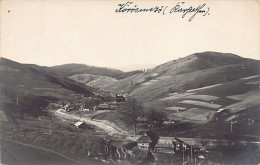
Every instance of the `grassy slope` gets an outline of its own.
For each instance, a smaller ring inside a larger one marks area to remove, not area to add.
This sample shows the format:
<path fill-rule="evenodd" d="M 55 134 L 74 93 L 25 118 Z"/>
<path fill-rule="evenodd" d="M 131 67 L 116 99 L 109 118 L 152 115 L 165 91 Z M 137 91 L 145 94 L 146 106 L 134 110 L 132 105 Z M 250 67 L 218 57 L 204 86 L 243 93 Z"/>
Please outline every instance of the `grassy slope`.
<path fill-rule="evenodd" d="M 216 108 L 210 108 L 202 106 L 183 103 L 180 103 L 185 100 L 203 101 L 195 96 L 192 98 L 181 98 L 173 100 L 163 101 L 158 100 L 170 96 L 168 95 L 175 92 L 182 93 L 186 93 L 187 90 L 203 87 L 216 84 L 224 84 L 210 88 L 196 91 L 193 93 L 200 95 L 208 95 L 218 97 L 214 100 L 204 102 L 217 104 L 224 108 L 230 105 L 239 103 L 241 101 L 227 98 L 227 96 L 246 94 L 247 92 L 259 90 L 258 85 L 254 84 L 245 84 L 247 83 L 254 80 L 253 79 L 243 80 L 240 78 L 248 77 L 254 75 L 260 74 L 260 65 L 259 61 L 244 58 L 231 54 L 226 54 L 211 52 L 205 52 L 203 53 L 194 54 L 181 59 L 171 61 L 154 68 L 147 72 L 132 76 L 122 80 L 120 80 L 108 86 L 107 89 L 123 93 L 128 93 L 130 97 L 134 97 L 144 102 L 144 107 L 146 113 L 153 109 L 163 111 L 167 113 L 169 118 L 176 119 L 175 112 L 171 110 L 166 110 L 167 107 L 184 107 L 186 111 L 193 108 L 198 111 L 192 111 L 186 115 L 197 120 L 196 115 L 202 115 L 205 119 L 205 115 L 211 115 L 209 119 L 214 119 L 214 115 L 217 110 Z M 220 123 L 213 122 L 213 124 L 211 124 L 197 128 L 200 124 L 192 126 L 191 123 L 184 127 L 188 129 L 187 130 L 180 126 L 181 130 L 177 131 L 175 126 L 171 129 L 163 131 L 167 136 L 170 132 L 175 134 L 191 136 L 201 134 L 213 136 L 230 131 L 229 125 L 224 122 L 226 118 L 232 115 L 231 110 L 227 116 L 222 116 Z M 259 101 L 253 100 L 255 104 L 248 103 L 247 107 L 239 113 L 242 114 L 257 106 L 251 107 L 254 105 L 260 105 Z M 215 129 L 214 133 L 210 132 L 209 129 Z M 194 122 L 194 120 L 188 119 L 187 122 Z M 245 100 L 250 99 L 245 96 Z M 191 115 L 193 112 L 198 114 Z"/>
<path fill-rule="evenodd" d="M 87 85 L 88 86 L 90 86 L 96 88 L 102 88 L 111 84 L 115 82 L 116 81 L 117 81 L 116 79 L 111 77 L 103 76 L 88 74 L 78 74 L 68 77 L 71 79 Z"/>
<path fill-rule="evenodd" d="M 61 75 L 65 77 L 69 77 L 74 75 L 77 74 L 89 74 L 105 76 L 112 77 L 116 77 L 119 75 L 125 73 L 123 72 L 118 70 L 106 68 L 103 68 L 91 66 L 80 64 L 63 64 L 65 65 L 60 65 L 52 67 L 52 69 L 59 73 Z"/>
<path fill-rule="evenodd" d="M 149 103 L 145 104 L 147 111 L 152 108 L 158 110 L 166 112 L 171 119 L 177 119 L 175 116 L 176 112 L 170 110 L 166 110 L 163 108 L 172 106 L 185 108 L 184 112 L 180 112 L 180 114 L 185 113 L 186 110 L 193 108 L 197 108 L 201 110 L 205 110 L 211 112 L 215 115 L 207 124 L 201 124 L 198 122 L 191 120 L 181 120 L 183 124 L 170 125 L 164 128 L 157 129 L 157 132 L 167 135 L 192 137 L 196 136 L 209 137 L 214 138 L 227 136 L 230 132 L 230 123 L 225 121 L 231 116 L 235 116 L 232 122 L 237 122 L 233 126 L 233 134 L 239 136 L 247 136 L 252 137 L 260 135 L 260 131 L 256 125 L 260 125 L 258 116 L 259 112 L 260 100 L 258 99 L 252 100 L 251 97 L 258 98 L 260 94 L 260 90 L 257 84 L 248 84 L 248 82 L 259 81 L 259 78 L 255 78 L 251 79 L 245 80 L 240 79 L 229 82 L 222 85 L 211 88 L 199 90 L 193 95 L 206 95 L 217 96 L 218 98 L 214 100 L 214 104 L 218 104 L 222 106 L 222 108 L 227 109 L 227 114 L 223 114 L 217 115 L 219 120 L 216 120 L 216 110 L 218 109 L 207 108 L 203 106 L 198 106 L 179 103 L 182 101 L 187 99 L 183 98 L 176 99 L 172 100 L 163 101 L 155 100 Z M 240 104 L 239 108 L 245 108 L 240 111 L 234 111 L 233 109 L 229 109 L 229 105 L 235 105 L 238 103 Z M 244 100 L 235 100 L 226 97 L 230 96 L 235 96 L 237 95 Z M 188 99 L 188 100 L 200 100 L 198 98 Z M 247 104 L 248 101 L 253 101 L 251 104 Z M 188 114 L 184 118 L 189 118 Z M 202 116 L 207 114 L 203 113 Z"/>
<path fill-rule="evenodd" d="M 185 91 L 190 89 L 202 87 L 219 83 L 223 83 L 234 80 L 253 75 L 260 74 L 260 65 L 259 61 L 248 59 L 243 58 L 232 54 L 225 54 L 213 52 L 205 52 L 191 55 L 181 59 L 171 61 L 156 67 L 146 72 L 139 74 L 120 80 L 105 87 L 106 89 L 119 92 L 124 94 L 128 92 L 129 96 L 140 98 L 140 100 L 144 100 L 149 101 L 151 96 L 155 99 L 166 96 L 172 92 L 176 92 Z M 243 64 L 245 68 L 241 68 Z"/>
<path fill-rule="evenodd" d="M 48 71 L 46 68 L 34 65 L 22 64 L 17 63 L 7 59 L 1 58 L 0 64 L 1 86 L 1 107 L 3 110 L 12 109 L 26 109 L 32 112 L 37 109 L 38 110 L 49 102 L 64 101 L 66 102 L 70 100 L 77 99 L 72 94 L 79 93 L 83 94 L 87 96 L 93 96 L 94 89 L 86 86 L 82 84 L 67 78 L 62 78 L 56 74 Z M 16 105 L 17 101 L 18 97 L 18 105 Z"/>

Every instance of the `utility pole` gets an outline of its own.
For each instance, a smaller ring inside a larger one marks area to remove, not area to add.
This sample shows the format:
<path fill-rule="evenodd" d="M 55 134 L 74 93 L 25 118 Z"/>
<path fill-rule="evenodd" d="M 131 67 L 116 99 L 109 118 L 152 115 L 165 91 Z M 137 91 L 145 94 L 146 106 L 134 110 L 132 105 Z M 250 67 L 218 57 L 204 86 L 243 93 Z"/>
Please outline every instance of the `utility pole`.
<path fill-rule="evenodd" d="M 182 149 L 183 151 L 183 165 L 184 165 L 184 149 Z"/>
<path fill-rule="evenodd" d="M 134 122 L 134 135 L 136 135 L 136 119 Z"/>
<path fill-rule="evenodd" d="M 231 128 L 230 129 L 232 130 L 230 130 L 232 134 L 233 130 L 233 125 L 232 118 L 230 118 Z"/>
<path fill-rule="evenodd" d="M 207 154 L 207 164 L 209 165 L 209 163 L 208 152 L 206 152 Z"/>
<path fill-rule="evenodd" d="M 17 95 L 16 102 L 17 106 L 19 103 L 19 99 Z"/>
<path fill-rule="evenodd" d="M 193 161 L 192 153 L 193 155 L 192 150 L 192 143 L 191 145 L 191 164 Z"/>
<path fill-rule="evenodd" d="M 52 121 L 50 116 L 49 130 L 49 134 L 53 133 L 52 132 L 52 128 L 51 123 Z"/>

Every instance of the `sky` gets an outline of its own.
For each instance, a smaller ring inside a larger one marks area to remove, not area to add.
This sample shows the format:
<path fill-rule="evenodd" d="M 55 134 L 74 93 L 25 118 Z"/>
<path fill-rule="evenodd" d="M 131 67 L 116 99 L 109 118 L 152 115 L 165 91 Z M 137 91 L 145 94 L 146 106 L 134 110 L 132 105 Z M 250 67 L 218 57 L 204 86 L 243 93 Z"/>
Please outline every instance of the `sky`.
<path fill-rule="evenodd" d="M 260 21 L 260 3 L 256 0 L 202 1 L 187 1 L 181 6 L 186 7 L 192 6 L 196 7 L 204 3 L 209 7 L 209 15 L 204 16 L 197 14 L 191 22 L 188 21 L 191 15 L 187 14 L 183 19 L 180 13 L 167 14 L 141 13 L 115 13 L 119 3 L 125 3 L 128 1 L 113 0 L 115 1 L 89 0 L 57 0 L 53 1 L 47 0 L 3 0 L 0 2 L 1 8 L 1 14 L 0 37 L 1 35 L 0 52 L 0 56 L 22 63 L 31 63 L 43 66 L 51 66 L 69 63 L 78 63 L 101 67 L 106 67 L 120 69 L 126 71 L 151 67 L 182 57 L 198 52 L 213 51 L 231 53 L 247 58 L 260 59 L 260 35 L 259 31 Z M 179 1 L 132 1 L 140 7 L 168 6 L 169 8 L 175 6 Z"/>

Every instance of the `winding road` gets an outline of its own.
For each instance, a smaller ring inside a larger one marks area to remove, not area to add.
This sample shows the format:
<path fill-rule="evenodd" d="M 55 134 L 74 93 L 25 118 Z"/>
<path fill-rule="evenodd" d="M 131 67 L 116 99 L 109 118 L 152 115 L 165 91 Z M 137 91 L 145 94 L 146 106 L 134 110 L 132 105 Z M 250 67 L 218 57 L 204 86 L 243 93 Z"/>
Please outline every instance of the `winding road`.
<path fill-rule="evenodd" d="M 106 133 L 111 136 L 126 135 L 127 133 L 127 132 L 115 126 L 116 125 L 111 126 L 107 121 L 101 120 L 94 120 L 90 118 L 86 117 L 81 117 L 77 115 L 73 114 L 69 114 L 64 111 L 65 110 L 59 109 L 55 112 L 55 115 L 59 117 L 59 118 L 72 119 L 84 122 L 86 124 L 94 125 L 95 126 Z"/>

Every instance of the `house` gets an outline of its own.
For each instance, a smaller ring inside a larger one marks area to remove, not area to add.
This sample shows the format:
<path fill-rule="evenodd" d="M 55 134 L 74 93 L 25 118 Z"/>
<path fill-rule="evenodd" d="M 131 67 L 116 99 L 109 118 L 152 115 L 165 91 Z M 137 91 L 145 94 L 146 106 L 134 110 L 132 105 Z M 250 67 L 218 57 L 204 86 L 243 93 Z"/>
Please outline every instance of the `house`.
<path fill-rule="evenodd" d="M 62 106 L 64 105 L 54 103 L 50 103 L 47 108 L 48 109 L 56 109 L 64 107 Z"/>
<path fill-rule="evenodd" d="M 105 104 L 101 104 L 95 109 L 98 110 L 111 110 L 111 108 L 108 104 L 104 103 Z"/>
<path fill-rule="evenodd" d="M 89 109 L 85 108 L 84 109 L 84 105 L 81 105 L 79 110 L 83 112 L 86 112 L 91 111 Z"/>
<path fill-rule="evenodd" d="M 91 110 L 84 108 L 80 111 L 85 112 L 87 112 Z"/>
<path fill-rule="evenodd" d="M 146 134 L 148 133 L 144 133 L 139 139 L 137 139 L 136 143 L 137 141 L 137 147 L 142 150 L 149 150 L 151 146 L 152 142 L 151 138 Z"/>
<path fill-rule="evenodd" d="M 160 137 L 157 143 L 154 148 L 154 151 L 159 153 L 163 153 L 174 154 L 175 152 L 174 153 L 173 137 Z"/>
<path fill-rule="evenodd" d="M 201 141 L 197 141 L 193 138 L 176 138 L 176 136 L 173 140 L 174 150 L 175 152 L 190 151 L 192 150 L 194 152 L 201 150 L 202 146 Z"/>
<path fill-rule="evenodd" d="M 125 102 L 125 97 L 121 96 L 120 96 L 116 94 L 116 102 Z"/>
<path fill-rule="evenodd" d="M 72 110 L 75 110 L 75 107 L 71 104 L 69 103 L 64 106 L 65 111 L 69 111 L 68 112 Z"/>
<path fill-rule="evenodd" d="M 144 133 L 141 137 L 136 140 L 137 144 L 137 147 L 142 150 L 147 150 L 154 149 L 154 147 L 157 143 L 159 138 L 156 134 L 151 131 Z"/>
<path fill-rule="evenodd" d="M 78 128 L 83 128 L 84 126 L 84 122 L 80 121 L 77 122 L 73 125 L 76 126 Z"/>
<path fill-rule="evenodd" d="M 136 120 L 138 126 L 148 126 L 148 119 L 145 117 L 143 117 L 139 116 Z"/>
<path fill-rule="evenodd" d="M 0 121 L 4 121 L 4 122 L 8 121 L 8 119 L 6 114 L 3 110 L 2 112 L 0 108 Z"/>

